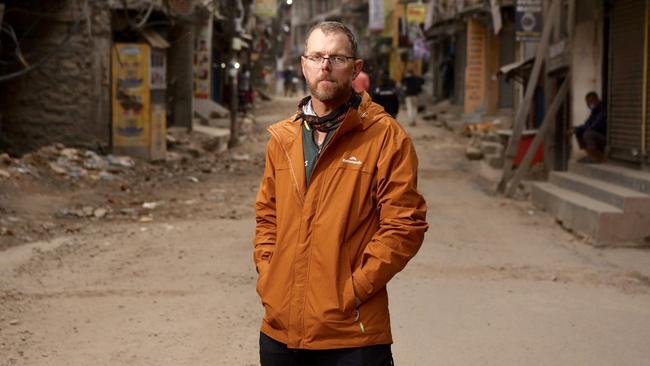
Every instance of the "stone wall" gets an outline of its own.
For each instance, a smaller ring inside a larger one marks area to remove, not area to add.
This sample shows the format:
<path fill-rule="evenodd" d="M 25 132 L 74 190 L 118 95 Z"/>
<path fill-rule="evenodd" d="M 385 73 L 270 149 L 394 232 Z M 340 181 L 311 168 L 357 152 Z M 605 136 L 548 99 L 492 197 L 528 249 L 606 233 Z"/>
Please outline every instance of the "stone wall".
<path fill-rule="evenodd" d="M 0 150 L 20 155 L 38 147 L 58 142 L 68 145 L 95 149 L 110 146 L 110 53 L 112 42 L 110 9 L 104 5 L 91 6 L 86 14 L 71 0 L 64 0 L 59 12 L 43 18 L 22 43 L 30 62 L 35 62 L 54 49 L 58 49 L 50 59 L 38 68 L 22 76 L 0 85 Z M 72 35 L 64 46 L 59 46 L 70 31 Z M 80 16 L 81 20 L 76 30 L 72 27 Z M 29 9 L 35 12 L 47 9 Z"/>

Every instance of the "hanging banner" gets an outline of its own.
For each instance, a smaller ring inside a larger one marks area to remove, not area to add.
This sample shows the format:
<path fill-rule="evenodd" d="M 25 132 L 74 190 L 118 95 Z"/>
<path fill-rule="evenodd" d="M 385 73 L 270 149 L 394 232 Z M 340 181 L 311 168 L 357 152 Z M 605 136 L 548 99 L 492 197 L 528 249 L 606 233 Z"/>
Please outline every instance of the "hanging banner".
<path fill-rule="evenodd" d="M 485 26 L 477 20 L 472 18 L 467 21 L 467 63 L 465 73 L 465 90 L 464 109 L 466 113 L 476 113 L 480 107 L 484 104 L 486 88 L 486 78 L 487 76 L 485 58 L 486 60 L 486 47 L 487 30 Z"/>
<path fill-rule="evenodd" d="M 490 4 L 492 16 L 493 24 L 493 30 L 495 35 L 499 34 L 500 31 L 502 27 L 502 23 L 501 8 L 500 2 L 497 0 L 490 0 Z"/>
<path fill-rule="evenodd" d="M 368 28 L 372 31 L 383 31 L 385 26 L 384 0 L 369 0 L 368 4 L 369 8 L 369 19 Z"/>
<path fill-rule="evenodd" d="M 213 22 L 209 21 L 200 28 L 196 35 L 196 43 L 194 53 L 194 97 L 198 99 L 207 99 L 210 97 L 211 81 L 211 72 L 212 40 Z"/>
<path fill-rule="evenodd" d="M 424 28 L 426 30 L 430 28 L 433 25 L 434 21 L 434 17 L 436 4 L 436 0 L 432 0 L 428 3 L 427 7 L 427 11 Z"/>
<path fill-rule="evenodd" d="M 392 21 L 393 17 L 392 16 L 396 5 L 393 0 L 383 0 L 384 24 L 384 29 L 381 36 L 392 39 L 396 30 L 394 29 L 395 25 Z"/>
<path fill-rule="evenodd" d="M 427 13 L 427 5 L 423 3 L 407 3 L 407 22 L 413 24 L 421 24 L 425 22 Z"/>
<path fill-rule="evenodd" d="M 277 16 L 277 0 L 255 0 L 255 15 L 262 18 L 273 18 Z"/>
<path fill-rule="evenodd" d="M 116 43 L 113 48 L 112 63 L 112 120 L 113 144 L 116 149 L 135 147 L 145 149 L 149 145 L 150 109 L 150 72 L 149 68 L 150 58 L 150 48 L 147 44 L 124 43 Z"/>
<path fill-rule="evenodd" d="M 517 0 L 515 17 L 516 31 L 516 37 L 517 41 L 526 42 L 539 42 L 541 38 L 543 23 L 543 0 Z"/>

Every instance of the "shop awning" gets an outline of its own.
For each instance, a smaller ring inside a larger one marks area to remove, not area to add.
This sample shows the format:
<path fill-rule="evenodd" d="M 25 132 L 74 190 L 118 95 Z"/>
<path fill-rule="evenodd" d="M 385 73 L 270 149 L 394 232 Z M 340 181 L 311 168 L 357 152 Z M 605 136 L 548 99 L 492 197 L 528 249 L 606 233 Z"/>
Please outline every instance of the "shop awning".
<path fill-rule="evenodd" d="M 155 31 L 150 29 L 145 29 L 140 32 L 145 39 L 153 48 L 166 49 L 170 47 L 169 42 L 165 38 Z"/>
<path fill-rule="evenodd" d="M 527 81 L 532 70 L 533 65 L 534 61 L 534 57 L 530 57 L 530 58 L 520 61 L 509 64 L 503 66 L 499 69 L 498 76 L 505 75 L 507 81 L 508 80 L 513 79 L 518 82 L 523 84 Z"/>
<path fill-rule="evenodd" d="M 456 33 L 464 30 L 464 23 L 454 19 L 450 19 L 448 20 L 442 21 L 432 25 L 432 26 L 425 31 L 425 37 L 429 40 L 438 38 L 451 37 Z"/>

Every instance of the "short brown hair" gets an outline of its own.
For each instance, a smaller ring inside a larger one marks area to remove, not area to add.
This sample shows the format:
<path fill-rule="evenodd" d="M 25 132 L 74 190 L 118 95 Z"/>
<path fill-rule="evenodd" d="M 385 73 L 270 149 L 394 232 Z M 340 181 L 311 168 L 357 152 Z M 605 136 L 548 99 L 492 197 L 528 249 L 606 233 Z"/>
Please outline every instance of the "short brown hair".
<path fill-rule="evenodd" d="M 336 21 L 325 21 L 315 25 L 309 30 L 305 39 L 305 50 L 307 47 L 307 41 L 314 30 L 320 29 L 325 34 L 333 33 L 337 32 L 345 34 L 349 40 L 352 51 L 352 56 L 356 58 L 357 56 L 357 47 L 358 49 L 356 38 L 351 30 L 344 24 L 340 22 Z"/>

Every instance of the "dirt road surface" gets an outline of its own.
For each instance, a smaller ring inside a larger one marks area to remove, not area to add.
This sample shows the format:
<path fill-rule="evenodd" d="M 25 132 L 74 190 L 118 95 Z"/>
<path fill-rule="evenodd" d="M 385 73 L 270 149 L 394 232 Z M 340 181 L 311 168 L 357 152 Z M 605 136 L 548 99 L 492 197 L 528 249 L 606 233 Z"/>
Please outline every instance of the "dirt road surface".
<path fill-rule="evenodd" d="M 396 365 L 650 365 L 650 251 L 640 249 L 593 248 L 560 228 L 549 216 L 524 201 L 511 201 L 493 195 L 491 185 L 477 176 L 478 164 L 464 158 L 464 137 L 421 121 L 417 127 L 409 127 L 420 156 L 420 187 L 428 202 L 430 229 L 418 256 L 389 285 Z M 17 246 L 0 252 L 0 366 L 174 365 L 258 365 L 257 342 L 262 308 L 255 292 L 256 275 L 251 255 L 254 226 L 253 200 L 260 175 L 265 136 L 250 140 L 236 152 L 250 154 L 250 168 L 236 175 L 219 170 L 191 189 L 159 187 L 161 197 L 178 196 L 165 209 L 177 215 L 161 215 L 151 222 L 89 221 L 75 232 L 48 240 Z M 293 110 L 294 101 L 280 100 L 262 105 L 257 112 L 259 125 L 268 124 Z M 223 198 L 211 200 L 216 191 Z"/>

